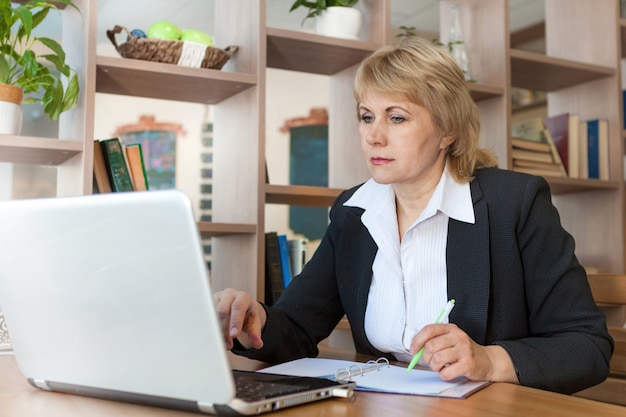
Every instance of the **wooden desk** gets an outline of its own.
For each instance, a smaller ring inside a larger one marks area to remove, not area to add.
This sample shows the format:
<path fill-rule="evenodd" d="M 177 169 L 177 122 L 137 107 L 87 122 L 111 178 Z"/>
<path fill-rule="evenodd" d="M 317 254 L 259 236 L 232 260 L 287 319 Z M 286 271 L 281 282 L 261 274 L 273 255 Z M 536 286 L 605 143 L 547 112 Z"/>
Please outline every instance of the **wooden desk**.
<path fill-rule="evenodd" d="M 613 417 L 624 417 L 626 413 L 625 407 L 503 383 L 495 383 L 465 399 L 451 399 L 358 392 L 356 402 L 350 402 L 344 399 L 331 399 L 276 412 L 266 415 L 280 417 L 298 416 L 369 417 L 393 416 L 397 417 L 412 416 L 446 417 L 511 416 L 537 416 L 548 417 L 552 416 L 583 417 L 594 416 Z M 44 392 L 31 387 L 21 374 L 12 355 L 2 355 L 0 359 L 0 417 L 68 417 L 72 416 L 89 417 L 119 416 L 130 417 L 188 417 L 201 414 L 188 413 L 64 394 Z M 252 370 L 261 367 L 260 363 L 241 358 L 232 358 L 232 364 L 240 369 Z M 354 359 L 354 355 L 326 355 L 341 359 Z"/>

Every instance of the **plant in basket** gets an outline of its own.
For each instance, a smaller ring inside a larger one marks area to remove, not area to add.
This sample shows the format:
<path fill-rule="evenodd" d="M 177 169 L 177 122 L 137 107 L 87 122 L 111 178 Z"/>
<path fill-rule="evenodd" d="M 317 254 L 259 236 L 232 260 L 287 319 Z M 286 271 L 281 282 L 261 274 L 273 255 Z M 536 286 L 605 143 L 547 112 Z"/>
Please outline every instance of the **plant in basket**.
<path fill-rule="evenodd" d="M 79 86 L 77 74 L 66 62 L 66 54 L 58 42 L 50 38 L 33 35 L 33 30 L 45 20 L 52 9 L 57 10 L 60 3 L 78 10 L 71 0 L 29 0 L 13 6 L 9 0 L 0 0 L 0 90 L 11 90 L 10 98 L 6 99 L 0 97 L 0 101 L 16 100 L 18 105 L 22 102 L 40 102 L 45 113 L 52 119 L 57 119 L 61 113 L 75 106 L 78 100 Z"/>

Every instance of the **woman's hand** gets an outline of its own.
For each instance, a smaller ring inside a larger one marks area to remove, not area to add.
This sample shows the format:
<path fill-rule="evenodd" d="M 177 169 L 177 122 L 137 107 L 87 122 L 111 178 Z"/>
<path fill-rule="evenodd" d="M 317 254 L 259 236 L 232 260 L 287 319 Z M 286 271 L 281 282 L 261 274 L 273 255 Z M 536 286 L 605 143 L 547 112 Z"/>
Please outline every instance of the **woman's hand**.
<path fill-rule="evenodd" d="M 265 311 L 261 304 L 255 300 L 246 292 L 229 288 L 214 294 L 215 305 L 225 341 L 226 347 L 229 350 L 233 348 L 233 339 L 238 339 L 241 344 L 247 349 L 252 348 L 259 349 L 263 346 L 263 342 L 261 338 L 261 333 L 267 319 Z"/>
<path fill-rule="evenodd" d="M 424 347 L 422 359 L 433 371 L 438 371 L 442 380 L 448 381 L 460 376 L 464 376 L 471 380 L 483 380 L 518 383 L 513 364 L 507 352 L 499 345 L 483 346 L 476 343 L 463 331 L 454 324 L 432 324 L 426 326 L 416 334 L 411 343 L 410 352 L 413 355 Z"/>

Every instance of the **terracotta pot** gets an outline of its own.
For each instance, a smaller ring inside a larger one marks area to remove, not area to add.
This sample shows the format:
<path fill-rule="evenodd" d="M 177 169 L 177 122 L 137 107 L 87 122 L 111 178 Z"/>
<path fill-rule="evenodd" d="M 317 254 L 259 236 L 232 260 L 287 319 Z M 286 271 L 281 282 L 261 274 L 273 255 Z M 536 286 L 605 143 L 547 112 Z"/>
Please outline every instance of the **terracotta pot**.
<path fill-rule="evenodd" d="M 0 101 L 5 101 L 13 103 L 19 105 L 21 105 L 23 97 L 23 90 L 19 87 L 11 85 L 0 83 Z"/>

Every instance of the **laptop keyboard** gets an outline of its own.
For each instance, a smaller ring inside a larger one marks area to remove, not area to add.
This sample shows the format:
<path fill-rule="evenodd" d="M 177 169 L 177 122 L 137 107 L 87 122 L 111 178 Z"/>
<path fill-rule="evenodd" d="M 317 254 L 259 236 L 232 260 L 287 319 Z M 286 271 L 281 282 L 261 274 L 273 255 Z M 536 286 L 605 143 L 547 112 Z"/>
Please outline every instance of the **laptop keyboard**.
<path fill-rule="evenodd" d="M 266 381 L 251 380 L 244 378 L 235 378 L 236 396 L 240 399 L 248 401 L 257 401 L 265 399 L 272 398 L 297 392 L 302 390 L 301 387 L 290 385 Z"/>

